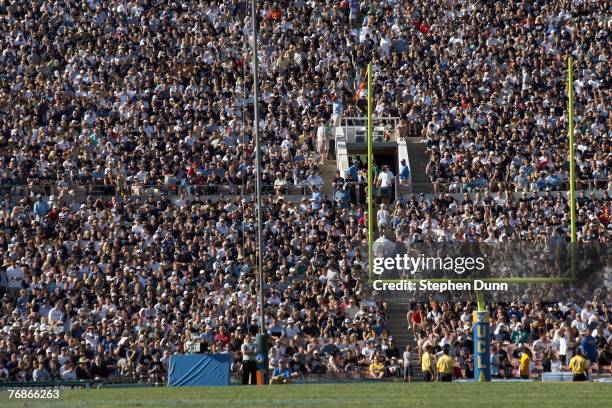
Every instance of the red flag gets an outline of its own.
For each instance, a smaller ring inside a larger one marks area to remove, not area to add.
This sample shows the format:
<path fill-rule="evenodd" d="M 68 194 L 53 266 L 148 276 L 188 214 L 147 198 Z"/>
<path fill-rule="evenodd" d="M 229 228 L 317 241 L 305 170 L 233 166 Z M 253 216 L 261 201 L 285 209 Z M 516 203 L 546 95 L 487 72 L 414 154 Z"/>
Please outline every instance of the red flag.
<path fill-rule="evenodd" d="M 366 85 L 366 81 L 363 81 L 360 86 L 355 95 L 354 99 L 357 101 L 362 97 L 365 91 Z"/>

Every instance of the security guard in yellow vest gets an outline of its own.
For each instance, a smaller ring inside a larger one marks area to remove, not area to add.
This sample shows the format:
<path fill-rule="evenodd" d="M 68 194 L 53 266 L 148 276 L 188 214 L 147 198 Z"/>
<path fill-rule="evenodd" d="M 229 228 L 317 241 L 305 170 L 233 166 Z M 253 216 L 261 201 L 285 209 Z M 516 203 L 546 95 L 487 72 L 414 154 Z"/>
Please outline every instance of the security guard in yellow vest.
<path fill-rule="evenodd" d="M 438 377 L 438 381 L 443 382 L 452 382 L 452 373 L 454 365 L 454 360 L 450 355 L 450 351 L 448 346 L 443 347 L 443 355 L 438 359 L 437 363 Z"/>
<path fill-rule="evenodd" d="M 576 355 L 571 359 L 569 363 L 569 367 L 573 374 L 573 381 L 588 381 L 588 362 L 583 355 L 583 351 L 579 348 Z"/>
<path fill-rule="evenodd" d="M 421 366 L 422 372 L 424 376 L 424 380 L 427 382 L 434 381 L 434 370 L 432 361 L 432 357 L 433 347 L 427 345 L 426 349 L 421 357 Z"/>

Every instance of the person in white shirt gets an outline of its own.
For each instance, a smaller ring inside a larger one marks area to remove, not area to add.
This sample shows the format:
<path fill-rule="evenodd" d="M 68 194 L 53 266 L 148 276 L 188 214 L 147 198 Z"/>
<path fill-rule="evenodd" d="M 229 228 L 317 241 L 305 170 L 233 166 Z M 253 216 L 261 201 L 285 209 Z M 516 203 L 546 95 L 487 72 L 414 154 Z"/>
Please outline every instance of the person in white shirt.
<path fill-rule="evenodd" d="M 13 295 L 23 288 L 22 286 L 25 275 L 23 270 L 20 265 L 20 261 L 16 260 L 11 260 L 11 265 L 6 269 L 7 287 L 8 292 Z"/>
<path fill-rule="evenodd" d="M 389 222 L 389 213 L 385 204 L 381 204 L 381 208 L 378 210 L 377 215 L 377 222 L 379 230 L 382 231 L 386 228 Z"/>
<path fill-rule="evenodd" d="M 580 312 L 580 318 L 585 322 L 589 322 L 590 318 L 594 315 L 592 303 L 587 302 L 584 309 Z"/>
<path fill-rule="evenodd" d="M 353 320 L 359 311 L 359 308 L 354 298 L 349 299 L 349 304 L 345 309 L 345 314 L 348 319 Z"/>
<path fill-rule="evenodd" d="M 64 309 L 63 304 L 61 301 L 57 301 L 54 307 L 50 310 L 49 309 L 48 316 L 49 324 L 52 325 L 62 325 L 64 321 Z"/>
<path fill-rule="evenodd" d="M 327 137 L 327 125 L 323 120 L 320 125 L 317 129 L 317 148 L 319 155 L 319 163 L 322 164 L 327 156 L 327 150 L 328 146 Z"/>
<path fill-rule="evenodd" d="M 577 329 L 579 334 L 581 334 L 585 333 L 587 326 L 587 324 L 585 320 L 581 317 L 583 315 L 579 314 L 576 314 L 575 318 L 572 322 L 570 327 L 575 328 Z"/>
<path fill-rule="evenodd" d="M 49 381 L 51 378 L 49 373 L 46 369 L 43 362 L 39 362 L 37 368 L 33 371 L 32 378 L 33 376 L 33 381 Z"/>
<path fill-rule="evenodd" d="M 556 373 L 556 372 L 560 372 L 562 368 L 562 363 L 559 357 L 556 353 L 554 353 L 551 360 L 551 372 Z"/>
<path fill-rule="evenodd" d="M 295 324 L 295 320 L 291 317 L 290 316 L 287 320 L 287 325 L 285 328 L 285 334 L 288 339 L 292 338 L 300 333 L 300 331 L 299 327 Z"/>
<path fill-rule="evenodd" d="M 368 340 L 366 346 L 362 349 L 361 353 L 365 356 L 368 362 L 370 361 L 376 350 L 373 345 L 373 340 Z"/>
<path fill-rule="evenodd" d="M 405 350 L 403 354 L 404 370 L 404 380 L 410 382 L 414 374 L 413 373 L 413 366 L 412 359 L 414 354 L 411 345 L 407 345 Z"/>
<path fill-rule="evenodd" d="M 75 381 L 76 379 L 76 372 L 75 368 L 72 364 L 71 360 L 67 360 L 65 364 L 61 369 L 61 379 L 65 381 Z"/>
<path fill-rule="evenodd" d="M 324 182 L 322 178 L 314 171 L 313 171 L 311 175 L 307 177 L 306 182 L 308 185 L 313 186 L 317 186 L 315 187 L 320 188 L 323 186 Z"/>
<path fill-rule="evenodd" d="M 568 363 L 567 356 L 569 352 L 569 350 L 568 341 L 565 334 L 565 328 L 561 328 L 558 332 L 557 336 L 558 348 L 558 352 L 562 365 L 564 365 Z"/>
<path fill-rule="evenodd" d="M 70 357 L 67 353 L 67 347 L 63 347 L 61 350 L 60 354 L 58 356 L 58 362 L 62 367 L 69 359 L 70 361 Z"/>
<path fill-rule="evenodd" d="M 471 321 L 472 317 L 467 308 L 468 307 L 464 307 L 463 309 L 463 313 L 461 314 L 460 319 L 463 324 L 469 323 Z"/>
<path fill-rule="evenodd" d="M 181 193 L 179 196 L 179 198 L 175 199 L 175 205 L 181 209 L 184 207 L 187 202 L 187 201 L 185 193 Z"/>
<path fill-rule="evenodd" d="M 267 303 L 273 305 L 280 305 L 280 304 L 282 301 L 277 291 L 273 291 L 273 292 L 271 295 L 268 299 Z"/>
<path fill-rule="evenodd" d="M 99 343 L 99 336 L 94 332 L 94 328 L 93 326 L 89 326 L 86 332 L 83 336 L 84 339 L 87 345 L 91 347 L 94 351 L 97 347 Z"/>
<path fill-rule="evenodd" d="M 382 170 L 377 179 L 377 185 L 380 189 L 380 194 L 382 202 L 386 204 L 390 203 L 391 191 L 394 180 L 394 175 L 389 169 L 388 165 L 383 165 Z"/>

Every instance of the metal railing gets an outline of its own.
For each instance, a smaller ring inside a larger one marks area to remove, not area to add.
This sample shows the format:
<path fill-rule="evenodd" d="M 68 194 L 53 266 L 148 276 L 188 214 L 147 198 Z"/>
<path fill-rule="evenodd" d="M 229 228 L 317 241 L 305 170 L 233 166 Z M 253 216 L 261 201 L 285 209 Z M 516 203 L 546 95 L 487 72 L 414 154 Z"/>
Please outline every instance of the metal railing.
<path fill-rule="evenodd" d="M 94 196 L 147 196 L 178 195 L 182 193 L 188 196 L 243 195 L 250 195 L 255 193 L 255 183 L 250 181 L 242 185 L 199 185 L 147 184 L 78 184 L 64 185 L 50 184 L 10 185 L 0 185 L 0 195 L 8 195 L 13 199 L 23 197 L 38 195 L 59 197 Z M 515 183 L 501 182 L 488 183 L 476 182 L 469 183 L 451 182 L 417 183 L 401 182 L 397 176 L 394 183 L 395 193 L 391 196 L 397 198 L 397 194 L 402 191 L 407 192 L 418 191 L 417 187 L 424 187 L 433 194 L 490 193 L 494 194 L 507 192 L 517 194 L 539 195 L 547 192 L 552 193 L 565 192 L 569 191 L 569 182 L 558 183 L 554 188 L 537 190 L 516 188 Z M 268 184 L 262 186 L 262 193 L 271 196 L 282 194 L 293 196 L 306 196 L 311 194 L 311 186 L 306 184 L 277 186 Z M 577 180 L 577 186 L 576 191 L 595 191 L 600 192 L 612 190 L 612 181 L 591 180 Z M 365 190 L 367 186 L 366 182 L 350 182 L 351 187 L 359 191 L 358 184 Z M 365 199 L 359 201 L 365 204 Z"/>
<path fill-rule="evenodd" d="M 397 141 L 397 125 L 399 121 L 399 117 L 372 117 L 373 136 L 372 137 L 374 142 L 378 143 L 393 142 Z M 343 117 L 341 120 L 341 124 L 345 137 L 346 143 L 367 143 L 367 117 Z"/>
<path fill-rule="evenodd" d="M 189 196 L 214 195 L 249 195 L 255 193 L 255 182 L 249 182 L 243 185 L 230 185 L 226 184 L 210 185 L 138 184 L 74 184 L 68 185 L 46 184 L 20 185 L 0 185 L 0 194 L 4 195 L 8 194 L 13 198 L 32 196 L 38 194 L 45 196 L 53 196 L 61 197 L 86 195 L 91 196 L 147 196 L 178 195 L 183 193 Z M 277 186 L 268 184 L 262 186 L 262 194 L 277 195 L 281 192 L 287 195 L 309 195 L 311 191 L 311 186 L 307 184 L 301 185 L 291 185 Z"/>
<path fill-rule="evenodd" d="M 562 180 L 556 183 L 538 184 L 535 182 L 529 182 L 524 185 L 518 185 L 514 182 L 502 181 L 475 180 L 468 182 L 435 182 L 428 183 L 432 186 L 434 192 L 439 193 L 455 193 L 496 192 L 501 192 L 505 191 L 516 192 L 543 192 L 548 191 L 552 192 L 569 191 L 569 180 Z M 576 190 L 610 190 L 612 187 L 612 181 L 607 181 L 592 179 L 581 179 L 576 181 Z"/>
<path fill-rule="evenodd" d="M 352 126 L 367 126 L 367 115 L 362 117 L 345 117 L 341 118 L 341 127 Z M 395 130 L 400 119 L 399 117 L 372 117 L 372 121 L 373 127 L 378 126 L 386 126 L 392 123 L 394 128 Z"/>

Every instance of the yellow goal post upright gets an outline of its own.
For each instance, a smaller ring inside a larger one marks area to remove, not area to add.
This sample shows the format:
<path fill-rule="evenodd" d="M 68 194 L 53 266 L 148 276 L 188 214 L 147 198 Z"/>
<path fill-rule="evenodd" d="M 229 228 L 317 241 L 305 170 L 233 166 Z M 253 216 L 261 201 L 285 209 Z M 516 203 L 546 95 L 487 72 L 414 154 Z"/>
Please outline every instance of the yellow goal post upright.
<path fill-rule="evenodd" d="M 372 126 L 372 65 L 370 62 L 367 66 L 367 209 L 368 215 L 367 219 L 368 241 L 368 274 L 371 281 L 373 277 L 373 270 L 374 218 L 375 217 L 374 210 L 373 195 L 374 181 L 375 183 L 373 172 L 373 156 L 372 135 L 373 131 Z"/>
<path fill-rule="evenodd" d="M 573 59 L 571 55 L 568 58 L 568 83 L 567 87 L 568 103 L 568 128 L 569 150 L 569 187 L 570 225 L 571 270 L 573 279 L 577 278 L 576 277 L 576 224 L 575 226 L 576 218 L 575 181 L 574 145 L 574 95 L 573 72 Z"/>

